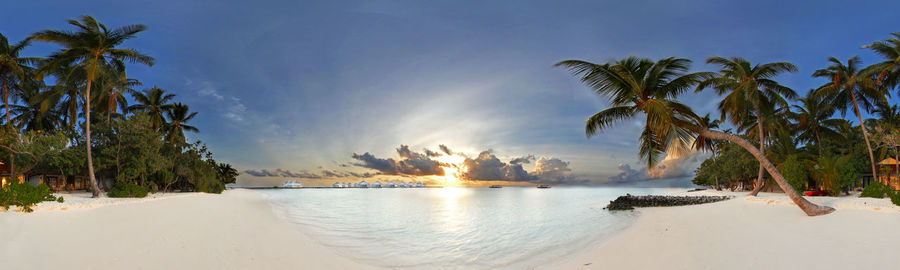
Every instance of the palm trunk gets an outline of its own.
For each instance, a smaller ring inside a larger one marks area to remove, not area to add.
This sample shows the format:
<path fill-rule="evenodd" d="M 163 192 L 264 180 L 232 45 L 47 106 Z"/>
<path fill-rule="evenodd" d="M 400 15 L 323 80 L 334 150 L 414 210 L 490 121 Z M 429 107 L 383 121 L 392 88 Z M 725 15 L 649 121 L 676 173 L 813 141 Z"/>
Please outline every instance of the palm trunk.
<path fill-rule="evenodd" d="M 10 113 L 8 93 L 9 93 L 8 88 L 8 83 L 6 77 L 3 77 L 3 87 L 5 99 L 6 120 L 6 124 L 10 126 Z M 14 160 L 14 156 L 11 152 L 9 156 L 10 177 L 13 177 L 15 174 Z M 12 144 L 10 144 L 10 148 L 12 148 Z"/>
<path fill-rule="evenodd" d="M 97 180 L 95 176 L 93 167 L 92 156 L 91 125 L 91 108 L 90 103 L 91 95 L 90 93 L 92 81 L 92 76 L 88 78 L 87 83 L 85 98 L 85 111 L 86 121 L 85 125 L 86 143 L 86 148 L 88 165 L 88 169 L 89 177 L 91 185 L 92 193 L 92 198 L 97 198 L 102 196 L 98 184 Z M 96 68 L 96 57 L 95 59 L 94 72 Z"/>
<path fill-rule="evenodd" d="M 791 187 L 780 173 L 770 161 L 765 157 L 763 153 L 756 148 L 749 142 L 735 135 L 704 129 L 698 130 L 698 134 L 711 139 L 726 140 L 739 145 L 753 155 L 763 166 L 790 199 L 808 215 L 813 216 L 824 215 L 833 212 L 833 208 L 814 204 L 804 198 Z"/>
<path fill-rule="evenodd" d="M 874 157 L 870 143 L 868 138 L 868 134 L 862 117 L 858 107 L 857 101 L 855 95 L 853 91 L 850 91 L 852 100 L 853 100 L 854 106 L 855 111 L 860 121 L 861 128 L 863 133 L 871 163 L 871 168 L 873 176 L 873 180 L 880 181 L 877 176 L 876 168 L 875 163 Z"/>
<path fill-rule="evenodd" d="M 760 143 L 759 144 L 759 151 L 765 154 L 765 147 L 763 123 L 760 110 L 758 104 L 756 107 L 758 124 L 757 122 Z M 760 192 L 764 185 L 764 170 L 762 162 L 760 162 L 756 184 L 753 190 L 750 194 L 750 196 L 756 196 Z"/>

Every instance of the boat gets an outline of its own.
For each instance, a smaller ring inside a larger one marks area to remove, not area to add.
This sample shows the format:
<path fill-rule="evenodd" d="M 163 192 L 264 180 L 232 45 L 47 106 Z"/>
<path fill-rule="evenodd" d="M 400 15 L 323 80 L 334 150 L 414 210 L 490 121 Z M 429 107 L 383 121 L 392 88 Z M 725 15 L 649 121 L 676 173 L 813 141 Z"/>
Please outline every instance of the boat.
<path fill-rule="evenodd" d="M 542 189 L 550 188 L 552 186 L 545 184 L 541 184 L 537 186 L 537 188 Z"/>
<path fill-rule="evenodd" d="M 502 188 L 502 186 L 500 185 L 490 185 L 489 188 Z"/>
<path fill-rule="evenodd" d="M 301 188 L 304 186 L 298 181 L 290 180 L 292 181 L 287 181 L 282 184 L 281 188 L 292 188 L 290 189 L 297 188 Z"/>

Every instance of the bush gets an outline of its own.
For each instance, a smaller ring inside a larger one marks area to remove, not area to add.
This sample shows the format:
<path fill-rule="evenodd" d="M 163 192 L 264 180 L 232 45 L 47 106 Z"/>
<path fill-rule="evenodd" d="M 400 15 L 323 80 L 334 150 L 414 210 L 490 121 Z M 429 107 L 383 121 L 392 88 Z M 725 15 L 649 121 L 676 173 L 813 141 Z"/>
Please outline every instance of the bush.
<path fill-rule="evenodd" d="M 197 182 L 196 187 L 196 191 L 200 192 L 220 194 L 224 189 L 225 191 L 225 186 L 222 182 L 215 178 L 206 178 Z"/>
<path fill-rule="evenodd" d="M 61 195 L 56 201 L 59 203 L 64 203 L 64 199 Z"/>
<path fill-rule="evenodd" d="M 860 197 L 883 198 L 889 194 L 893 194 L 893 191 L 888 187 L 883 184 L 883 183 L 875 181 L 869 185 L 861 192 Z"/>
<path fill-rule="evenodd" d="M 148 190 L 145 188 L 139 185 L 131 183 L 125 183 L 119 182 L 114 185 L 112 189 L 108 192 L 108 196 L 111 197 L 121 198 L 126 197 L 131 197 L 142 198 L 147 196 Z"/>
<path fill-rule="evenodd" d="M 43 184 L 35 186 L 25 183 L 18 183 L 14 182 L 0 189 L 0 207 L 2 207 L 6 210 L 9 210 L 10 206 L 20 206 L 24 212 L 33 212 L 31 207 L 43 201 L 53 201 L 58 199 L 51 192 L 49 187 Z"/>
<path fill-rule="evenodd" d="M 896 205 L 900 206 L 900 191 L 896 191 L 898 192 L 891 192 L 890 195 L 891 202 Z"/>

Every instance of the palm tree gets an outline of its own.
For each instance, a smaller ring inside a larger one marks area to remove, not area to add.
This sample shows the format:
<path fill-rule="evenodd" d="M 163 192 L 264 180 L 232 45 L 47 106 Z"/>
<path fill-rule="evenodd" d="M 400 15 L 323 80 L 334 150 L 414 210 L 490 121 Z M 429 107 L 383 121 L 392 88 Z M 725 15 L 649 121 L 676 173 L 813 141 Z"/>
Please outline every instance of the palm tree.
<path fill-rule="evenodd" d="M 722 66 L 718 76 L 706 80 L 697 85 L 697 91 L 711 86 L 719 95 L 727 94 L 719 106 L 723 119 L 729 118 L 733 124 L 738 124 L 745 120 L 749 113 L 756 113 L 760 152 L 765 152 L 765 136 L 763 119 L 768 117 L 774 109 L 775 105 L 787 105 L 785 98 L 794 99 L 797 95 L 793 90 L 776 82 L 772 78 L 784 72 L 797 72 L 797 67 L 787 62 L 780 62 L 752 65 L 748 60 L 738 57 L 728 59 L 720 57 L 712 57 L 707 59 L 707 63 Z M 764 184 L 763 179 L 763 166 L 760 164 L 756 186 L 750 195 L 756 196 Z"/>
<path fill-rule="evenodd" d="M 166 115 L 169 120 L 169 123 L 165 125 L 167 129 L 166 136 L 170 143 L 183 143 L 185 140 L 184 131 L 198 132 L 199 131 L 196 127 L 185 124 L 197 115 L 197 112 L 189 112 L 189 108 L 187 105 L 180 103 L 174 103 L 170 110 L 166 111 Z"/>
<path fill-rule="evenodd" d="M 900 83 L 900 32 L 891 34 L 895 37 L 882 41 L 878 41 L 864 47 L 871 49 L 886 59 L 884 61 L 873 65 L 866 69 L 872 69 L 871 71 L 878 74 L 878 83 L 882 83 L 886 86 L 891 87 L 897 87 Z"/>
<path fill-rule="evenodd" d="M 176 96 L 173 94 L 167 94 L 164 89 L 155 86 L 150 89 L 132 93 L 134 98 L 139 103 L 129 107 L 128 111 L 140 111 L 145 112 L 150 116 L 154 129 L 160 129 L 165 123 L 165 119 L 164 114 L 173 108 L 173 104 L 169 103 Z"/>
<path fill-rule="evenodd" d="M 121 115 L 127 114 L 128 108 L 128 102 L 125 93 L 133 93 L 135 90 L 131 87 L 143 85 L 141 82 L 135 79 L 127 78 L 125 71 L 115 68 L 109 70 L 110 72 L 104 75 L 99 88 L 98 95 L 99 100 L 97 110 L 107 115 L 106 116 L 108 122 L 117 110 L 121 110 Z M 105 103 L 105 106 L 100 105 Z"/>
<path fill-rule="evenodd" d="M 883 88 L 877 87 L 871 75 L 858 68 L 861 63 L 858 55 L 848 59 L 846 65 L 839 60 L 833 57 L 829 57 L 829 61 L 833 64 L 827 68 L 817 70 L 813 73 L 813 77 L 829 78 L 831 81 L 823 85 L 816 90 L 816 95 L 825 98 L 836 108 L 841 111 L 842 115 L 845 115 L 847 108 L 852 106 L 859 119 L 863 135 L 869 155 L 873 179 L 878 179 L 876 170 L 875 161 L 865 124 L 860 111 L 860 105 L 867 111 L 871 111 L 876 103 L 887 103 L 886 92 Z"/>
<path fill-rule="evenodd" d="M 18 94 L 27 82 L 32 77 L 27 75 L 34 70 L 27 65 L 39 61 L 39 58 L 27 57 L 21 56 L 21 52 L 30 44 L 27 39 L 14 44 L 10 44 L 8 39 L 4 35 L 0 34 L 0 82 L 2 82 L 6 120 L 6 125 L 11 124 L 10 105 L 10 93 L 14 91 Z M 10 153 L 9 162 L 11 175 L 15 173 L 14 165 L 14 155 Z M 14 99 L 17 94 L 13 94 Z"/>
<path fill-rule="evenodd" d="M 12 118 L 12 122 L 17 129 L 39 131 L 56 131 L 60 127 L 64 126 L 63 118 L 55 106 L 59 100 L 58 96 L 51 92 L 40 92 L 41 87 L 27 87 L 22 90 L 21 97 L 25 104 L 17 104 L 11 105 L 11 112 L 16 116 Z"/>
<path fill-rule="evenodd" d="M 694 140 L 692 148 L 697 151 L 706 151 L 711 153 L 711 157 L 715 163 L 716 156 L 721 150 L 721 145 L 720 143 L 708 138 L 700 138 Z M 708 129 L 718 129 L 720 126 L 720 120 L 711 119 L 710 114 L 707 113 L 706 115 L 700 118 L 698 122 L 703 128 Z M 716 190 L 721 190 L 719 183 L 718 175 L 715 176 L 716 186 Z"/>
<path fill-rule="evenodd" d="M 797 136 L 803 142 L 815 142 L 818 147 L 820 154 L 822 154 L 822 136 L 833 138 L 841 136 L 833 129 L 842 123 L 842 119 L 830 118 L 837 111 L 834 107 L 821 97 L 817 96 L 812 88 L 804 97 L 798 99 L 801 105 L 792 105 L 796 113 L 791 113 L 791 117 L 795 122 L 794 128 L 799 132 Z"/>
<path fill-rule="evenodd" d="M 81 70 L 85 73 L 86 86 L 83 94 L 84 100 L 86 147 L 87 153 L 89 177 L 91 182 L 93 197 L 101 196 L 99 188 L 94 173 L 91 151 L 91 88 L 92 84 L 107 67 L 123 67 L 125 61 L 153 66 L 154 58 L 130 49 L 122 49 L 116 48 L 127 40 L 135 37 L 137 33 L 144 31 L 147 28 L 143 25 L 130 25 L 110 30 L 90 16 L 82 16 L 79 21 L 70 19 L 68 23 L 78 28 L 75 32 L 70 31 L 46 30 L 35 33 L 30 39 L 34 40 L 54 43 L 61 45 L 63 49 L 52 54 L 47 62 L 43 64 L 39 70 L 50 71 L 69 66 Z"/>
<path fill-rule="evenodd" d="M 736 135 L 710 130 L 689 107 L 676 101 L 677 96 L 693 87 L 704 79 L 714 76 L 710 73 L 687 73 L 691 60 L 676 58 L 668 58 L 657 61 L 634 57 L 629 57 L 624 59 L 603 64 L 596 64 L 580 60 L 568 60 L 555 64 L 568 69 L 584 83 L 600 94 L 608 97 L 611 107 L 591 116 L 586 123 L 586 135 L 590 137 L 618 123 L 635 117 L 643 113 L 646 117 L 643 131 L 639 139 L 641 144 L 639 155 L 642 159 L 646 159 L 649 165 L 654 165 L 660 155 L 670 147 L 685 147 L 690 140 L 726 140 L 739 145 L 748 151 L 759 160 L 786 194 L 808 215 L 813 216 L 826 214 L 832 212 L 833 208 L 816 205 L 801 197 L 786 181 L 771 162 L 752 144 Z"/>

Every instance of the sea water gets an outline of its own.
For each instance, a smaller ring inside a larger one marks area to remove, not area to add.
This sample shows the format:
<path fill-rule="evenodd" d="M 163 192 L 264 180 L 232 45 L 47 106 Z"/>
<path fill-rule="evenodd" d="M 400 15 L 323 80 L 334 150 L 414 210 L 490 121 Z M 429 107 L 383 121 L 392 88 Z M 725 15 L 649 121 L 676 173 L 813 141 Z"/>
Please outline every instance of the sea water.
<path fill-rule="evenodd" d="M 606 238 L 628 226 L 637 215 L 630 211 L 611 212 L 603 209 L 609 201 L 627 193 L 637 195 L 671 193 L 685 189 L 654 188 L 554 187 L 550 189 L 539 189 L 532 187 L 509 187 L 494 189 L 479 187 L 447 187 L 441 188 L 300 189 L 264 191 L 276 215 L 303 228 L 315 240 L 334 249 L 340 255 L 365 264 L 398 269 L 466 269 L 527 268 L 558 259 Z"/>

